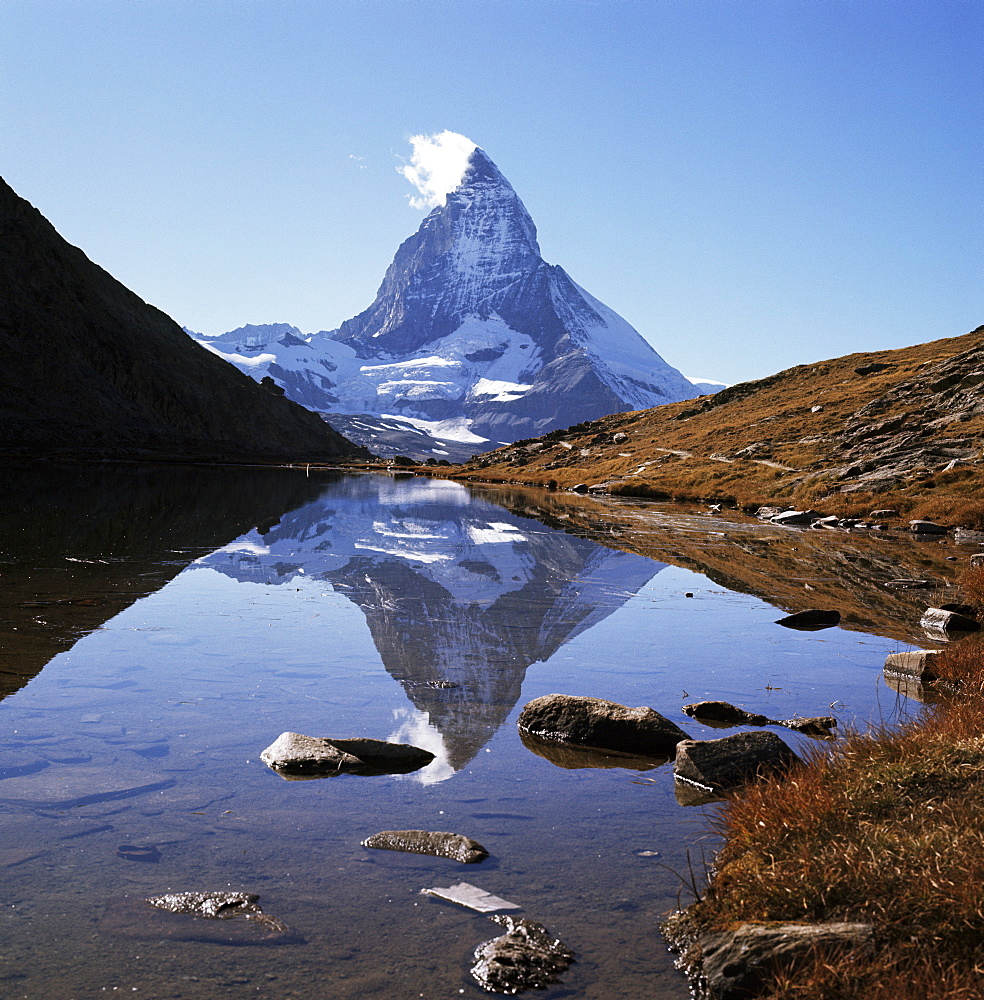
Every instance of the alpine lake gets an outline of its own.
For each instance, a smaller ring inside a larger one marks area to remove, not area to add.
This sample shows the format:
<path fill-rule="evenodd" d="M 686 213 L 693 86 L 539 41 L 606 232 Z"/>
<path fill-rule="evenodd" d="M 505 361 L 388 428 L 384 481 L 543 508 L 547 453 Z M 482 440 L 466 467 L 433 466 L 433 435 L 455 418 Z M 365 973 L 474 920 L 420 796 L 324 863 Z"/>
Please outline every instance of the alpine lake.
<path fill-rule="evenodd" d="M 920 706 L 885 683 L 886 654 L 933 643 L 917 629 L 920 611 L 948 588 L 973 547 L 883 533 L 784 529 L 727 512 L 515 489 L 476 488 L 441 479 L 295 470 L 99 464 L 6 464 L 0 507 L 0 997 L 57 1000 L 131 996 L 150 999 L 431 1000 L 486 995 L 469 973 L 476 946 L 504 932 L 486 916 L 420 892 L 465 881 L 514 903 L 576 953 L 576 962 L 539 997 L 611 1000 L 690 995 L 657 929 L 661 917 L 691 899 L 715 853 L 714 805 L 682 805 L 670 763 L 643 769 L 614 757 L 554 763 L 522 742 L 515 720 L 528 700 L 554 692 L 655 708 L 698 740 L 729 735 L 686 717 L 684 703 L 721 699 L 774 719 L 835 715 L 842 726 L 890 721 Z M 285 730 L 315 736 L 371 738 L 413 744 L 436 755 L 429 765 L 412 773 L 286 781 L 259 756 Z M 165 892 L 247 891 L 292 933 L 266 936 L 251 922 L 165 914 L 144 901 Z M 361 847 L 374 832 L 409 829 L 454 832 L 477 840 L 491 855 L 480 864 Z M 798 632 L 775 624 L 785 613 L 811 607 L 841 609 L 842 626 Z M 936 590 L 891 590 L 886 581 L 919 576 Z M 816 741 L 773 727 L 794 750 Z"/>

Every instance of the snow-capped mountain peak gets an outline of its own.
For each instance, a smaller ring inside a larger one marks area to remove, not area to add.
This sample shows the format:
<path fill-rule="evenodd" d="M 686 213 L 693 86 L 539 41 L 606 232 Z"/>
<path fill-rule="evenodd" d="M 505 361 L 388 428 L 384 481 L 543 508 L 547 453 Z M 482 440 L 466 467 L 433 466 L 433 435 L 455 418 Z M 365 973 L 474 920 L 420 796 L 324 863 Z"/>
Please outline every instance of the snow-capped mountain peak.
<path fill-rule="evenodd" d="M 616 313 L 582 289 L 561 268 L 543 261 L 533 221 L 514 189 L 485 151 L 476 146 L 469 153 L 460 182 L 425 218 L 416 233 L 401 244 L 370 307 L 337 328 L 307 337 L 285 324 L 243 327 L 205 345 L 257 379 L 269 374 L 297 401 L 328 414 L 361 415 L 402 419 L 438 437 L 453 426 L 459 443 L 467 441 L 479 451 L 615 412 L 645 408 L 694 396 L 697 390 Z M 346 421 L 345 433 L 353 433 L 352 420 Z M 371 430 L 363 442 L 373 447 Z"/>

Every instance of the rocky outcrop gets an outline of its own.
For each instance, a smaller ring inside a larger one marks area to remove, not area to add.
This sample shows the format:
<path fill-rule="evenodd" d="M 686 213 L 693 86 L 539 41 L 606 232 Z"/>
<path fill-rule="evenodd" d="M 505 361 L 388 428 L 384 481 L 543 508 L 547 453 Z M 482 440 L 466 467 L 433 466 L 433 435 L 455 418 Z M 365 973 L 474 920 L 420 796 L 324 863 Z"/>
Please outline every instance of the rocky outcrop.
<path fill-rule="evenodd" d="M 874 951 L 874 933 L 871 925 L 858 923 L 796 924 L 766 924 L 744 923 L 731 930 L 717 931 L 710 930 L 696 931 L 690 926 L 685 912 L 668 919 L 663 926 L 663 932 L 672 948 L 681 954 L 677 964 L 685 971 L 697 1000 L 751 1000 L 760 995 L 775 974 L 790 975 L 800 965 L 817 957 L 844 957 L 845 952 L 861 963 L 869 958 Z"/>
<path fill-rule="evenodd" d="M 385 831 L 372 835 L 362 842 L 362 847 L 429 855 L 448 858 L 466 864 L 472 864 L 480 862 L 487 858 L 489 852 L 475 840 L 459 834 L 416 830 L 404 830 L 402 831 Z"/>
<path fill-rule="evenodd" d="M 262 389 L 254 381 L 195 344 L 173 320 L 139 298 L 61 238 L 41 214 L 0 180 L 0 339 L 3 343 L 3 363 L 0 367 L 0 455 L 141 458 L 204 461 L 318 461 L 367 456 L 307 409 Z"/>
<path fill-rule="evenodd" d="M 260 759 L 286 779 L 323 778 L 345 773 L 366 776 L 413 772 L 430 763 L 435 758 L 433 753 L 414 746 L 364 738 L 350 739 L 317 738 L 286 731 L 260 754 Z"/>
<path fill-rule="evenodd" d="M 506 933 L 478 946 L 474 953 L 475 963 L 471 969 L 472 976 L 486 991 L 513 995 L 528 989 L 543 989 L 559 981 L 560 976 L 574 960 L 574 953 L 558 939 L 552 937 L 544 926 L 533 921 L 502 914 L 489 918 L 508 929 Z"/>
<path fill-rule="evenodd" d="M 620 704 L 595 698 L 553 694 L 534 699 L 523 708 L 518 721 L 520 731 L 545 739 L 657 758 L 666 758 L 681 740 L 688 740 L 687 734 L 668 719 L 648 707 L 629 708 Z"/>
<path fill-rule="evenodd" d="M 677 745 L 674 772 L 675 779 L 691 784 L 714 794 L 720 794 L 736 789 L 760 776 L 783 772 L 799 762 L 799 758 L 777 735 L 766 731 L 753 731 L 709 741 L 684 740 Z"/>

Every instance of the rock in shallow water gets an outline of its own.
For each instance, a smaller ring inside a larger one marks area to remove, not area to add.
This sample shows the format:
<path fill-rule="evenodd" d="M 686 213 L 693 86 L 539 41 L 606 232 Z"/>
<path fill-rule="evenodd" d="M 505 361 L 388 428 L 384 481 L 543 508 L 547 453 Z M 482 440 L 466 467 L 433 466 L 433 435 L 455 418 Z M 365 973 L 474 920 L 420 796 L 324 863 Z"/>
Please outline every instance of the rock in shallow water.
<path fill-rule="evenodd" d="M 364 738 L 350 739 L 319 738 L 286 731 L 259 755 L 262 761 L 288 779 L 320 778 L 335 776 L 343 773 L 368 776 L 396 773 L 409 773 L 424 767 L 434 759 L 434 754 L 414 746 Z"/>
<path fill-rule="evenodd" d="M 689 716 L 704 724 L 725 726 L 742 725 L 762 726 L 772 721 L 763 715 L 750 713 L 729 703 L 721 701 L 703 701 L 682 706 L 682 711 Z"/>
<path fill-rule="evenodd" d="M 559 976 L 574 960 L 574 953 L 558 939 L 552 937 L 544 926 L 535 922 L 503 914 L 492 917 L 495 922 L 507 928 L 507 933 L 479 945 L 474 952 L 476 963 L 471 970 L 472 977 L 487 991 L 513 995 L 528 989 L 543 989 L 559 980 Z"/>
<path fill-rule="evenodd" d="M 472 839 L 462 835 L 444 832 L 433 832 L 418 830 L 405 830 L 403 831 L 385 831 L 372 835 L 362 842 L 362 847 L 431 855 L 448 858 L 467 864 L 477 863 L 488 857 L 488 851 L 480 844 Z"/>
<path fill-rule="evenodd" d="M 596 698 L 552 694 L 531 700 L 521 712 L 518 722 L 519 730 L 541 738 L 643 756 L 666 759 L 680 741 L 688 739 L 688 735 L 668 719 L 648 707 L 630 708 L 620 704 Z"/>
<path fill-rule="evenodd" d="M 677 746 L 675 766 L 675 779 L 696 785 L 713 793 L 718 793 L 737 788 L 761 775 L 785 771 L 800 759 L 776 734 L 764 731 L 753 731 L 709 741 L 685 740 Z"/>
<path fill-rule="evenodd" d="M 257 927 L 260 933 L 268 937 L 289 937 L 294 934 L 289 927 L 277 918 L 265 913 L 258 904 L 259 896 L 253 893 L 235 892 L 194 892 L 169 893 L 147 898 L 145 902 L 168 913 L 212 920 L 247 920 Z"/>
<path fill-rule="evenodd" d="M 420 893 L 463 906 L 481 913 L 489 914 L 512 910 L 519 911 L 523 909 L 520 905 L 505 900 L 469 883 L 462 882 L 446 888 L 438 887 L 422 889 Z"/>

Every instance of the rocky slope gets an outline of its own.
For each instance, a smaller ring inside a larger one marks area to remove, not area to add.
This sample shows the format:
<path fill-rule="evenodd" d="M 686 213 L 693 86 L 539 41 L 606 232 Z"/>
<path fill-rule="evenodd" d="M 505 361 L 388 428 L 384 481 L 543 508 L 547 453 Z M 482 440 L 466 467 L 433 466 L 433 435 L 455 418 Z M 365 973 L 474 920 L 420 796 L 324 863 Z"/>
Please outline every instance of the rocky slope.
<path fill-rule="evenodd" d="M 255 379 L 269 374 L 295 401 L 328 414 L 359 415 L 370 440 L 378 417 L 401 417 L 439 440 L 469 446 L 471 455 L 508 441 L 612 413 L 694 397 L 698 391 L 680 372 L 668 365 L 628 323 L 573 282 L 561 267 L 547 264 L 541 256 L 534 223 L 513 188 L 483 150 L 474 149 L 460 185 L 425 218 L 418 231 L 400 246 L 370 307 L 335 330 L 308 336 L 284 324 L 245 327 L 205 343 Z M 425 452 L 409 441 L 407 455 L 447 457 L 448 450 L 436 443 Z"/>
<path fill-rule="evenodd" d="M 190 460 L 327 460 L 360 452 L 315 415 L 261 386 L 193 343 L 171 319 L 139 298 L 60 237 L 41 214 L 0 180 L 0 341 L 3 345 L 3 362 L 0 366 L 0 455 L 147 458 Z"/>
<path fill-rule="evenodd" d="M 854 355 L 797 367 L 762 380 L 731 386 L 712 396 L 635 413 L 614 415 L 477 457 L 456 473 L 464 478 L 572 486 L 582 483 L 616 495 L 664 498 L 704 498 L 743 504 L 774 500 L 841 511 L 863 511 L 873 505 L 975 525 L 984 523 L 982 447 L 984 438 L 984 326 L 966 335 L 898 350 Z"/>

